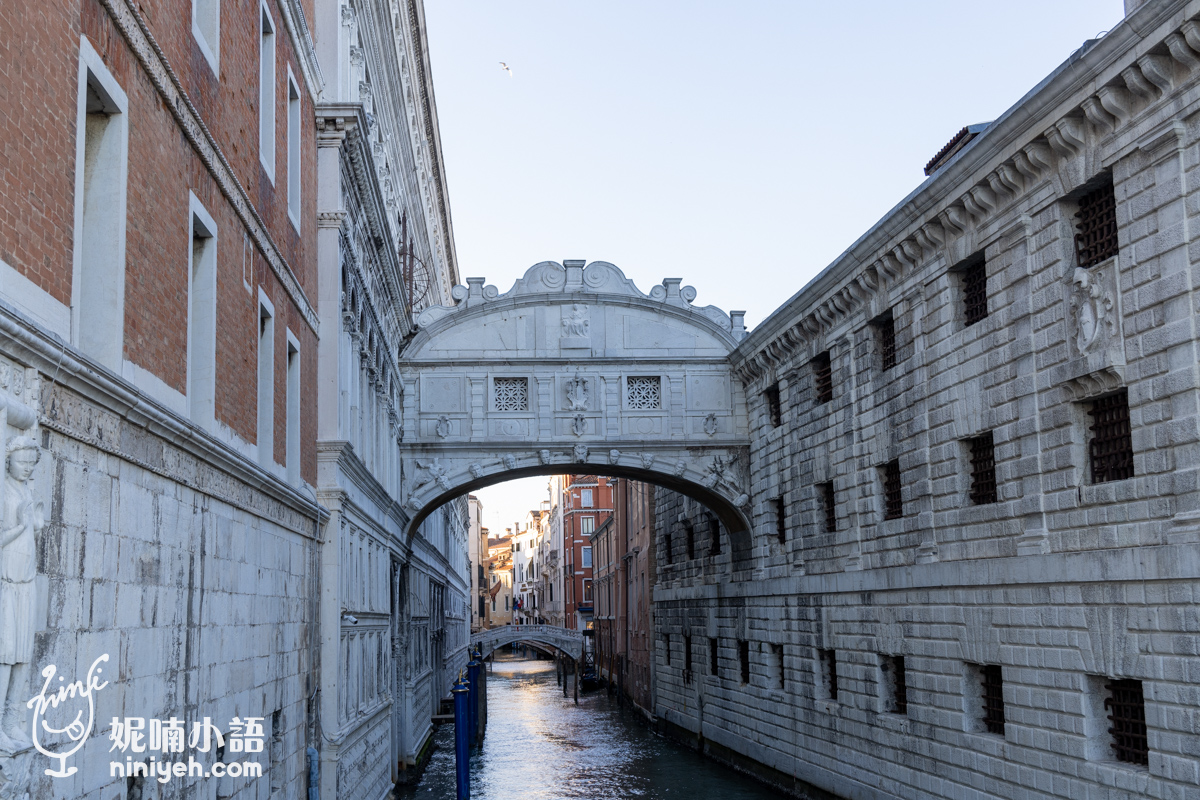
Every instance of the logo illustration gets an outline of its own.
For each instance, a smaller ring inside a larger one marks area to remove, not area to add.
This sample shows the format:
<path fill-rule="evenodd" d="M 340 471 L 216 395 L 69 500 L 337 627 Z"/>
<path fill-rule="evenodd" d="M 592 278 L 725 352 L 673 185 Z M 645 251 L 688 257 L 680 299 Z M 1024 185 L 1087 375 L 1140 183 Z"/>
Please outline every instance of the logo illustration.
<path fill-rule="evenodd" d="M 95 704 L 93 693 L 101 690 L 108 685 L 108 681 L 100 682 L 101 662 L 107 662 L 110 656 L 106 653 L 98 657 L 89 668 L 85 681 L 76 681 L 66 684 L 64 677 L 57 677 L 60 684 L 56 689 L 50 689 L 58 668 L 52 664 L 42 670 L 45 681 L 40 693 L 27 702 L 27 708 L 33 709 L 33 746 L 46 757 L 59 759 L 58 770 L 46 769 L 45 774 L 54 777 L 68 777 L 77 772 L 77 767 L 66 767 L 66 760 L 80 749 L 90 733 L 95 720 Z M 65 714 L 73 709 L 77 712 L 73 720 L 61 728 L 50 727 L 45 718 L 47 710 L 57 709 L 60 704 L 67 704 Z M 55 737 L 64 734 L 75 745 L 68 750 L 57 753 L 46 749 L 47 743 L 43 743 L 40 732 Z M 85 724 L 83 720 L 84 710 L 81 706 L 84 699 L 87 703 L 87 719 Z"/>

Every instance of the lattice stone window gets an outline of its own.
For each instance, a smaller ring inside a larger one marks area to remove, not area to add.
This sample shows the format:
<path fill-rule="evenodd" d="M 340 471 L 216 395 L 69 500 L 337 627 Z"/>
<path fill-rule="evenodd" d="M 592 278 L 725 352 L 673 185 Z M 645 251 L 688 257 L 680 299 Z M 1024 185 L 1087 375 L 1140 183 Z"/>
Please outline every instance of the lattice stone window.
<path fill-rule="evenodd" d="M 1118 254 L 1117 224 L 1115 211 L 1116 203 L 1113 185 L 1110 180 L 1103 185 L 1078 199 L 1079 211 L 1075 214 L 1077 232 L 1075 238 L 1078 266 L 1085 268 L 1098 264 Z"/>
<path fill-rule="evenodd" d="M 827 351 L 817 355 L 812 362 L 814 380 L 815 400 L 816 404 L 823 404 L 832 401 L 833 395 L 831 354 Z"/>
<path fill-rule="evenodd" d="M 971 454 L 971 484 L 970 497 L 973 504 L 979 505 L 996 503 L 998 499 L 996 476 L 993 433 L 989 431 L 983 435 L 968 440 Z"/>
<path fill-rule="evenodd" d="M 994 734 L 1005 735 L 1005 711 L 1004 707 L 1002 670 L 999 665 L 980 665 L 982 711 L 982 722 L 987 731 Z"/>
<path fill-rule="evenodd" d="M 493 379 L 494 395 L 494 411 L 529 411 L 529 401 L 528 378 L 520 377 L 518 378 L 497 378 Z"/>
<path fill-rule="evenodd" d="M 1112 737 L 1111 746 L 1118 761 L 1146 766 L 1148 762 L 1148 744 L 1142 683 L 1138 680 L 1123 680 L 1113 679 L 1104 686 L 1108 694 L 1103 705 L 1108 712 L 1108 718 L 1112 724 L 1108 730 Z"/>
<path fill-rule="evenodd" d="M 662 408 L 661 395 L 661 378 L 657 376 L 631 376 L 626 378 L 626 391 L 627 407 L 632 410 L 656 410 Z"/>
<path fill-rule="evenodd" d="M 1088 411 L 1092 421 L 1090 427 L 1092 438 L 1090 442 L 1091 471 L 1093 483 L 1126 479 L 1134 476 L 1131 428 L 1127 390 L 1123 390 L 1115 394 L 1095 400 Z"/>

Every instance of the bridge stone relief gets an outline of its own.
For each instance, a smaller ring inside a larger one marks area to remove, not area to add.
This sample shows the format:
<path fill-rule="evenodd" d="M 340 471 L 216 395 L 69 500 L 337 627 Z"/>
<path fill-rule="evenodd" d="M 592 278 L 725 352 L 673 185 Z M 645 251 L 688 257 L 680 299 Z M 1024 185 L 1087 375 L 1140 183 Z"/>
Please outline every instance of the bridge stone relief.
<path fill-rule="evenodd" d="M 710 507 L 728 531 L 734 558 L 749 557 L 749 434 L 743 388 L 730 369 L 728 357 L 745 334 L 742 312 L 726 313 L 713 306 L 693 306 L 697 290 L 671 278 L 644 294 L 614 264 L 567 260 L 534 264 L 504 295 L 478 277 L 452 290 L 457 305 L 429 307 L 417 319 L 418 331 L 401 352 L 404 418 L 400 448 L 410 532 L 436 507 L 459 494 L 519 476 L 560 473 L 594 473 L 643 480 L 681 491 Z"/>

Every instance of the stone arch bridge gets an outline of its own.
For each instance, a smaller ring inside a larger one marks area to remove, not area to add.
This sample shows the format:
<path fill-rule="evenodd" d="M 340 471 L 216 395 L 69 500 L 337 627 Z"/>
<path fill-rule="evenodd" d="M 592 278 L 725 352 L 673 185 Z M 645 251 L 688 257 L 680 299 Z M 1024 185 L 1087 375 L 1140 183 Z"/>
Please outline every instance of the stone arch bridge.
<path fill-rule="evenodd" d="M 537 263 L 504 295 L 478 277 L 454 289 L 455 306 L 428 307 L 417 319 L 418 330 L 401 351 L 404 419 L 400 448 L 409 537 L 430 512 L 454 497 L 485 486 L 528 475 L 571 473 L 633 478 L 679 491 L 703 503 L 719 517 L 728 535 L 735 564 L 747 562 L 750 554 L 749 436 L 744 392 L 730 368 L 729 356 L 745 333 L 742 313 L 692 305 L 697 291 L 671 278 L 644 294 L 612 263 L 570 261 Z"/>
<path fill-rule="evenodd" d="M 500 647 L 518 642 L 530 642 L 542 645 L 556 650 L 572 659 L 579 659 L 583 651 L 583 635 L 581 631 L 543 624 L 509 625 L 483 630 L 471 636 L 471 650 L 478 646 L 485 657 Z"/>

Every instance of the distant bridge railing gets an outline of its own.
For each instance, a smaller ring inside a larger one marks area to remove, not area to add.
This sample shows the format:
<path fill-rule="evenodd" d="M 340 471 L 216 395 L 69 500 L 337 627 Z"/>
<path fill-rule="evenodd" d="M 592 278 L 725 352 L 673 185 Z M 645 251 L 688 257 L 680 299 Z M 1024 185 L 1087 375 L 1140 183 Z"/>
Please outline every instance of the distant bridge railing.
<path fill-rule="evenodd" d="M 472 649 L 478 646 L 485 655 L 502 646 L 516 642 L 525 641 L 544 644 L 556 648 L 574 658 L 579 658 L 583 650 L 583 636 L 580 631 L 544 624 L 522 624 L 520 625 L 508 625 L 480 631 L 472 635 L 471 640 Z"/>

